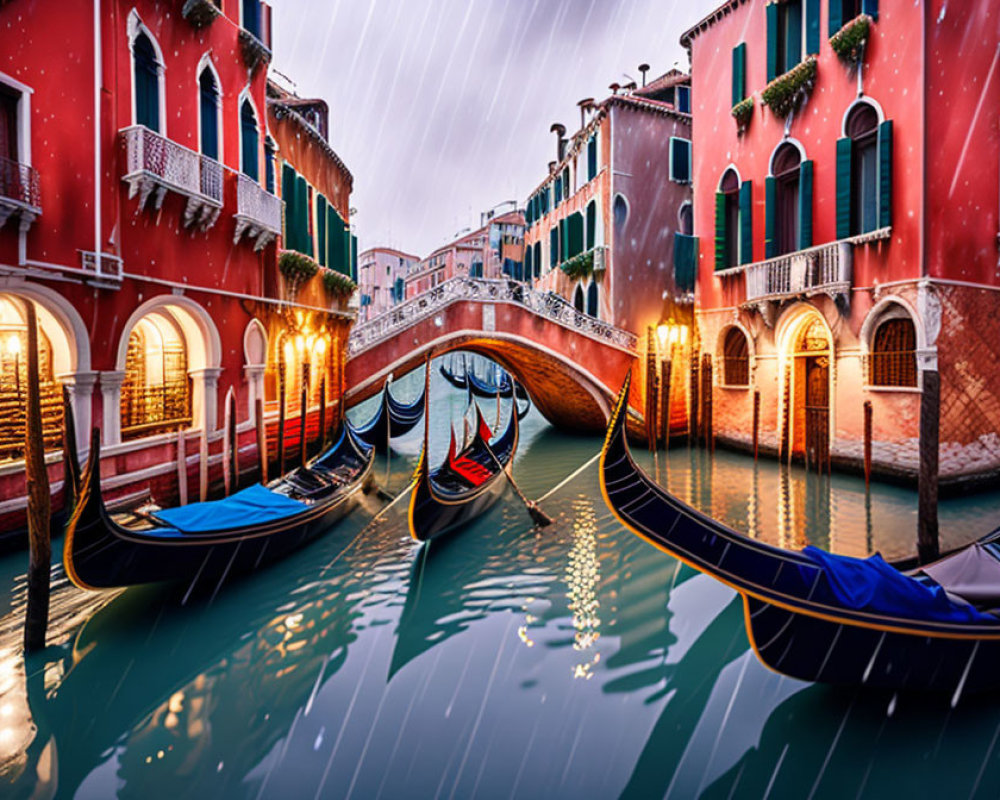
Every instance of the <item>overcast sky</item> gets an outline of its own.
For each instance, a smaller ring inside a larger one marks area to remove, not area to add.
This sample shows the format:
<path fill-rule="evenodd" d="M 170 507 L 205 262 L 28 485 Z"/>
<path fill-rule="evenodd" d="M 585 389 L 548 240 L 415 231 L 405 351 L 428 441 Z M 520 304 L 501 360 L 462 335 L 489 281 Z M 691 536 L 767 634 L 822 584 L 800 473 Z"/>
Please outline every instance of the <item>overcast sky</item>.
<path fill-rule="evenodd" d="M 549 125 L 559 120 L 572 132 L 579 126 L 578 99 L 607 97 L 610 82 L 642 81 L 637 65 L 650 63 L 649 80 L 676 66 L 687 70 L 687 57 L 678 40 L 681 33 L 719 4 L 719 0 L 273 0 L 274 69 L 288 77 L 302 97 L 323 97 L 330 105 L 330 142 L 354 174 L 353 219 L 362 249 L 382 244 L 425 256 L 463 228 L 479 226 L 479 213 L 507 199 L 521 202 L 543 178 L 556 149 Z"/>

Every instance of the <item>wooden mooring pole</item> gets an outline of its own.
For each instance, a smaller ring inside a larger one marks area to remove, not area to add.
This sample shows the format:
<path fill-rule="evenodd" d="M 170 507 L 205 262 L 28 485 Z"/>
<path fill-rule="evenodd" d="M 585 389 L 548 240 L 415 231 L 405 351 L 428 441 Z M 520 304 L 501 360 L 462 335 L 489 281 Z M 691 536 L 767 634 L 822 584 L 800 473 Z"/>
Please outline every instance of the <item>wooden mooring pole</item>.
<path fill-rule="evenodd" d="M 64 485 L 63 490 L 65 511 L 68 516 L 73 512 L 79 487 L 81 472 L 77 452 L 77 444 L 74 415 L 69 388 L 63 384 L 62 389 L 63 413 L 63 432 L 62 443 L 63 451 Z"/>
<path fill-rule="evenodd" d="M 714 453 L 713 413 L 713 385 L 712 356 L 708 353 L 704 353 L 702 359 L 702 367 L 701 371 L 702 387 L 704 441 L 709 450 Z"/>
<path fill-rule="evenodd" d="M 257 397 L 255 404 L 255 412 L 256 432 L 260 482 L 265 485 L 268 481 L 268 462 L 269 456 L 266 430 L 266 426 L 264 418 L 264 403 L 263 398 Z"/>
<path fill-rule="evenodd" d="M 759 390 L 755 390 L 753 397 L 753 416 L 752 420 L 753 432 L 753 452 L 755 463 L 758 459 L 759 451 L 760 404 L 761 399 Z"/>
<path fill-rule="evenodd" d="M 689 445 L 697 444 L 700 424 L 700 384 L 699 361 L 698 353 L 694 352 L 691 357 L 690 370 L 690 414 L 688 428 L 688 435 Z"/>
<path fill-rule="evenodd" d="M 918 501 L 918 558 L 921 564 L 928 563 L 939 556 L 938 501 L 939 435 L 940 400 L 940 376 L 936 369 L 923 371 L 922 377 L 923 385 L 920 407 Z"/>
<path fill-rule="evenodd" d="M 44 454 L 39 377 L 38 332 L 36 313 L 33 302 L 26 300 L 27 342 L 27 383 L 25 459 L 28 494 L 27 510 L 29 541 L 29 564 L 27 578 L 27 601 L 24 636 L 25 653 L 29 653 L 44 649 L 49 612 L 51 547 L 51 496 Z"/>
<path fill-rule="evenodd" d="M 277 435 L 277 455 L 279 475 L 285 475 L 285 425 L 287 409 L 287 399 L 286 368 L 283 363 L 279 370 L 279 415 Z"/>
<path fill-rule="evenodd" d="M 318 447 L 318 452 L 322 452 L 326 443 L 326 374 L 321 376 L 320 384 L 319 403 L 319 424 Z"/>
<path fill-rule="evenodd" d="M 671 394 L 672 362 L 670 358 L 661 359 L 660 412 L 660 434 L 662 438 L 664 449 L 668 448 L 670 443 L 670 412 Z"/>
<path fill-rule="evenodd" d="M 865 400 L 863 404 L 864 422 L 864 428 L 863 433 L 864 439 L 863 443 L 864 453 L 864 466 L 865 486 L 867 492 L 870 488 L 870 483 L 872 463 L 872 404 L 870 400 Z"/>
<path fill-rule="evenodd" d="M 237 428 L 237 410 L 235 393 L 231 387 L 228 397 L 228 417 L 230 449 L 228 456 L 229 460 L 230 484 L 233 492 L 238 491 L 240 486 L 238 456 L 239 446 Z"/>
<path fill-rule="evenodd" d="M 307 460 L 307 415 L 308 393 L 307 378 L 303 374 L 303 378 L 300 396 L 300 435 L 299 439 L 300 453 L 300 466 L 305 467 Z"/>

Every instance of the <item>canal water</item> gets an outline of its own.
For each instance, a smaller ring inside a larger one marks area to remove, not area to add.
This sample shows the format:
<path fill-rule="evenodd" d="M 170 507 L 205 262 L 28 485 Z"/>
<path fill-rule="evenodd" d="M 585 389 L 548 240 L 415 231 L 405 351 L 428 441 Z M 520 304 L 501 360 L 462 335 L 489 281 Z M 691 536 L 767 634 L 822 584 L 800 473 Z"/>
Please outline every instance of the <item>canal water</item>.
<path fill-rule="evenodd" d="M 57 569 L 49 649 L 25 662 L 18 653 L 23 597 L 24 554 L 0 560 L 4 610 L 0 635 L 0 797 L 153 798 L 555 798 L 1000 796 L 1000 698 L 937 698 L 837 690 L 784 678 L 766 670 L 749 650 L 738 596 L 625 532 L 605 509 L 594 464 L 543 502 L 555 524 L 536 530 L 512 494 L 479 521 L 450 538 L 419 547 L 408 537 L 402 501 L 379 522 L 370 522 L 382 503 L 373 496 L 325 537 L 279 564 L 185 601 L 180 591 L 150 586 L 107 595 L 78 592 Z M 867 504 L 861 482 L 847 477 L 820 478 L 720 451 L 713 456 L 677 447 L 666 459 L 640 459 L 678 494 L 743 531 L 794 547 L 810 542 L 860 556 L 873 547 L 893 556 L 912 552 L 916 503 L 913 493 L 877 484 Z M 523 422 L 515 475 L 526 495 L 539 497 L 598 452 L 600 438 L 559 435 L 533 410 Z M 965 540 L 1000 522 L 997 496 L 945 503 L 941 516 L 946 545 Z M 460 420 L 466 398 L 434 374 L 432 390 L 432 462 L 444 457 L 449 423 Z M 422 437 L 416 432 L 397 442 L 387 477 L 394 491 L 408 483 Z M 395 384 L 399 399 L 414 397 L 423 379 L 413 375 Z M 380 482 L 387 480 L 385 459 L 376 465 Z M 495 423 L 496 404 L 486 401 L 486 414 Z"/>

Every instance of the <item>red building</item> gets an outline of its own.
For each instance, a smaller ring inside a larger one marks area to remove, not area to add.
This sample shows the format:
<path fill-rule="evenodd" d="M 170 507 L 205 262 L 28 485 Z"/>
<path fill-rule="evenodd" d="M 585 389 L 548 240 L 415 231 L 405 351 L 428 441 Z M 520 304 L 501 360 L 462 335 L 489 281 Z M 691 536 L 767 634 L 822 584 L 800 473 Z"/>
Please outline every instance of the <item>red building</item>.
<path fill-rule="evenodd" d="M 1000 371 L 994 343 L 1000 335 L 1000 273 L 997 268 L 1000 77 L 1000 14 L 985 0 L 949 7 L 943 1 L 730 0 L 682 36 L 691 53 L 693 88 L 695 231 L 700 240 L 697 299 L 701 351 L 713 360 L 712 423 L 717 437 L 747 446 L 752 438 L 753 392 L 761 394 L 760 443 L 771 450 L 812 462 L 860 465 L 863 455 L 865 404 L 871 404 L 874 469 L 911 476 L 917 473 L 920 452 L 938 453 L 935 424 L 920 433 L 921 391 L 927 412 L 937 408 L 936 388 L 940 371 L 940 473 L 946 481 L 1000 468 Z"/>
<path fill-rule="evenodd" d="M 583 312 L 640 335 L 644 354 L 675 362 L 671 377 L 671 420 L 682 425 L 687 415 L 687 382 L 685 378 L 690 342 L 694 280 L 694 241 L 692 237 L 690 80 L 686 74 L 673 70 L 643 87 L 611 85 L 613 94 L 601 102 L 581 101 L 581 127 L 567 139 L 564 125 L 553 124 L 557 148 L 546 178 L 527 199 L 526 270 L 537 287 L 557 292 Z M 654 328 L 666 334 L 661 338 L 646 335 Z"/>
<path fill-rule="evenodd" d="M 270 8 L 256 0 L 175 2 L 96 0 L 92 3 L 18 2 L 0 4 L 0 259 L 0 405 L 6 412 L 0 425 L 0 532 L 24 523 L 23 410 L 25 328 L 22 300 L 34 301 L 39 312 L 46 434 L 53 486 L 59 487 L 60 384 L 71 391 L 80 451 L 87 449 L 91 424 L 102 429 L 102 471 L 109 496 L 138 496 L 149 491 L 159 502 L 194 499 L 218 485 L 222 472 L 226 396 L 234 392 L 243 469 L 256 464 L 253 434 L 255 399 L 263 394 L 272 316 L 285 313 L 277 272 L 276 239 L 282 232 L 282 203 L 275 193 L 276 148 L 268 137 L 266 71 L 270 56 Z"/>

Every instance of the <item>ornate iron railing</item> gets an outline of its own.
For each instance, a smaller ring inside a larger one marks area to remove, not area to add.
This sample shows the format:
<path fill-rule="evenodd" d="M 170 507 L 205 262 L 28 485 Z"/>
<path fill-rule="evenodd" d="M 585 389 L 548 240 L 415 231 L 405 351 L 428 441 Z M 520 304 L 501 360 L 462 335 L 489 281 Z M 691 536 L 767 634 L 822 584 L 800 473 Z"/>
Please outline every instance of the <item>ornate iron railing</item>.
<path fill-rule="evenodd" d="M 601 342 L 633 352 L 637 350 L 637 338 L 634 334 L 579 311 L 570 303 L 556 293 L 535 291 L 522 284 L 503 280 L 463 277 L 455 277 L 382 313 L 366 322 L 353 328 L 348 345 L 348 354 L 352 357 L 393 335 L 429 317 L 453 303 L 464 301 L 517 304 L 539 316 Z"/>
<path fill-rule="evenodd" d="M 41 205 L 38 172 L 31 166 L 6 158 L 0 158 L 0 198 L 10 200 L 39 211 Z"/>
<path fill-rule="evenodd" d="M 237 177 L 237 215 L 275 234 L 281 232 L 281 199 L 262 188 L 257 182 L 240 173 Z"/>
<path fill-rule="evenodd" d="M 763 261 L 720 271 L 715 274 L 732 275 L 746 273 L 746 299 L 748 303 L 795 296 L 825 293 L 832 295 L 843 294 L 850 291 L 852 271 L 852 244 L 845 239 L 790 253 Z"/>

